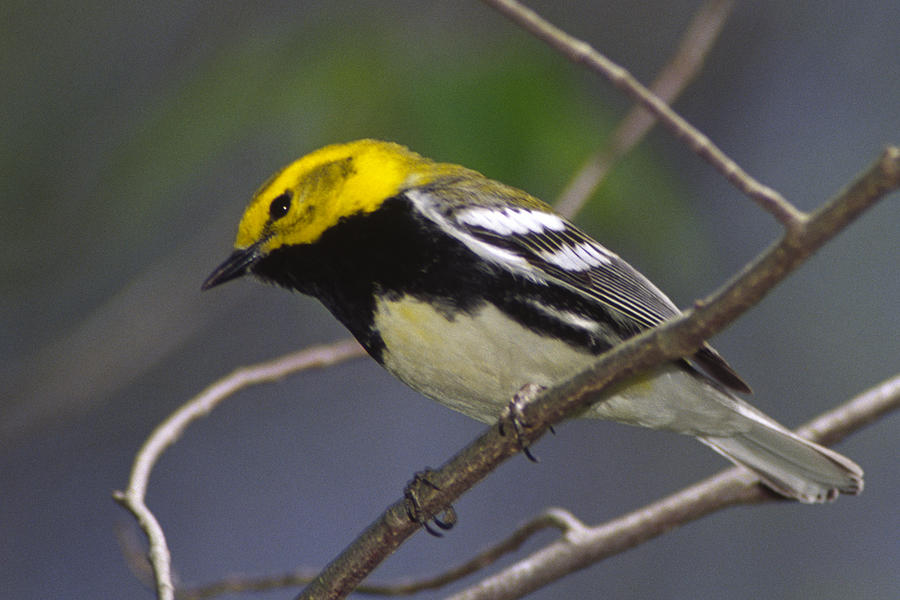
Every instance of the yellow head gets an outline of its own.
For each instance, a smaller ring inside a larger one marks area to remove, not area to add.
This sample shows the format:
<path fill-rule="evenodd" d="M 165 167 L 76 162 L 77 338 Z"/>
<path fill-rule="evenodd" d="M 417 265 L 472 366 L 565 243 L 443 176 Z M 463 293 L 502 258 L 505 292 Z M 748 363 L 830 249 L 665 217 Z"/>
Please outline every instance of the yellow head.
<path fill-rule="evenodd" d="M 365 139 L 342 144 L 329 145 L 304 156 L 275 174 L 257 191 L 245 211 L 240 223 L 235 243 L 236 251 L 202 284 L 205 289 L 242 275 L 256 260 L 283 246 L 312 244 L 327 230 L 343 218 L 376 210 L 385 200 L 412 186 L 427 183 L 439 174 L 454 167 L 435 163 L 395 143 Z"/>
<path fill-rule="evenodd" d="M 335 224 L 340 218 L 377 209 L 383 201 L 414 182 L 409 179 L 422 179 L 434 163 L 398 144 L 367 139 L 324 147 L 299 159 L 272 176 L 256 193 L 247 208 L 240 223 L 235 247 L 242 250 L 262 241 L 261 251 L 265 253 L 281 246 L 315 242 L 324 231 Z"/>

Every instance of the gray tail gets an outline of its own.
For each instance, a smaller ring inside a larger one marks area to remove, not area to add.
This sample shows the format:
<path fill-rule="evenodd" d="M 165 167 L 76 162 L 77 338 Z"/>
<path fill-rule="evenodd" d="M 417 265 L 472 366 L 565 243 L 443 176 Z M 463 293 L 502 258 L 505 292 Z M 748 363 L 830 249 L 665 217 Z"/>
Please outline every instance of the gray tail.
<path fill-rule="evenodd" d="M 748 430 L 730 437 L 703 436 L 698 439 L 738 465 L 744 466 L 760 476 L 765 484 L 777 492 L 805 503 L 819 503 L 834 500 L 840 493 L 857 494 L 863 490 L 863 471 L 857 464 L 842 455 L 798 436 L 774 423 L 770 424 L 754 420 Z"/>

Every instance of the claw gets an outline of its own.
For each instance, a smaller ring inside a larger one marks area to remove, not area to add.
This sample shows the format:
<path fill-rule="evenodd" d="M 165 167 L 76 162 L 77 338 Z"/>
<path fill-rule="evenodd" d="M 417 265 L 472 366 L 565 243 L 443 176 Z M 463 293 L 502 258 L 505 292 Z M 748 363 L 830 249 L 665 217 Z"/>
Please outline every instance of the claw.
<path fill-rule="evenodd" d="M 455 510 L 450 505 L 443 510 L 443 520 L 436 515 L 427 513 L 422 508 L 420 499 L 420 491 L 422 486 L 426 486 L 434 490 L 440 489 L 434 482 L 429 479 L 429 474 L 433 472 L 429 467 L 425 470 L 415 473 L 413 479 L 409 481 L 404 489 L 404 494 L 407 515 L 411 521 L 420 525 L 431 535 L 435 537 L 443 537 L 442 533 L 431 526 L 431 522 L 439 529 L 446 531 L 452 529 L 458 520 Z"/>
<path fill-rule="evenodd" d="M 511 426 L 520 449 L 530 461 L 535 463 L 539 462 L 523 439 L 524 432 L 530 425 L 524 420 L 523 407 L 542 391 L 545 387 L 532 383 L 524 386 L 516 393 L 501 415 L 498 423 L 498 427 L 500 435 L 506 436 L 506 422 Z"/>

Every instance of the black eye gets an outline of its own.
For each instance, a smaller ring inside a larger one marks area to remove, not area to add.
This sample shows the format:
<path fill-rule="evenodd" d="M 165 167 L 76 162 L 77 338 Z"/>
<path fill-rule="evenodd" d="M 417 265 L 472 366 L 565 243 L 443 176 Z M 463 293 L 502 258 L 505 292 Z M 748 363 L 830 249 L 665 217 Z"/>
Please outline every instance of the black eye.
<path fill-rule="evenodd" d="M 269 209 L 270 219 L 273 221 L 277 220 L 285 216 L 289 212 L 292 197 L 291 192 L 288 189 L 271 201 Z"/>

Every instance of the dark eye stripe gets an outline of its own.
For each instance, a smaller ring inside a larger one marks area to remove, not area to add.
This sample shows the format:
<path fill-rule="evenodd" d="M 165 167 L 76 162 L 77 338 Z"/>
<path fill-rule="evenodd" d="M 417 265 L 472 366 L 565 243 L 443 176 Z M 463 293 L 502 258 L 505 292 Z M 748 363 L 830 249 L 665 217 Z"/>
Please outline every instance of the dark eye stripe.
<path fill-rule="evenodd" d="M 287 190 L 272 200 L 269 209 L 270 220 L 273 221 L 277 220 L 285 216 L 289 211 L 292 198 L 291 191 Z"/>

